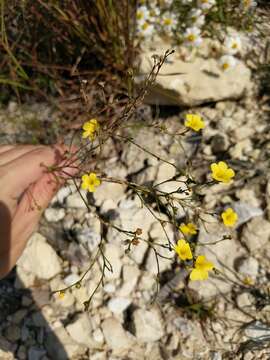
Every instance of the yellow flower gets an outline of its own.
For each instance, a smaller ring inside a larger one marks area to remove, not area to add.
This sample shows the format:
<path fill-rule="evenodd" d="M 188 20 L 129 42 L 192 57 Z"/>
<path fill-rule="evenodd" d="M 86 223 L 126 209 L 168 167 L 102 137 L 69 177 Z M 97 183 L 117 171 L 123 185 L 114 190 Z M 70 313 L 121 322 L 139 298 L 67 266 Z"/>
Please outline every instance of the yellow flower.
<path fill-rule="evenodd" d="M 208 272 L 214 268 L 214 266 L 211 262 L 207 261 L 206 257 L 203 255 L 199 255 L 201 256 L 198 256 L 195 263 L 195 267 L 192 270 L 190 274 L 190 278 L 192 281 L 201 280 L 206 280 L 208 277 Z"/>
<path fill-rule="evenodd" d="M 194 130 L 194 131 L 198 131 L 204 128 L 205 126 L 205 124 L 203 120 L 202 120 L 200 115 L 194 114 L 186 114 L 186 117 L 185 126 L 190 128 Z"/>
<path fill-rule="evenodd" d="M 233 178 L 235 175 L 235 173 L 233 169 L 229 168 L 227 164 L 225 162 L 221 161 L 217 163 L 212 163 L 211 166 L 212 174 L 212 178 L 218 181 L 225 183 L 229 183 L 232 177 Z"/>
<path fill-rule="evenodd" d="M 94 192 L 96 190 L 95 188 L 99 186 L 101 183 L 100 179 L 97 177 L 95 173 L 91 173 L 88 175 L 86 174 L 82 176 L 82 186 L 81 184 L 82 189 L 86 190 L 90 192 Z"/>
<path fill-rule="evenodd" d="M 185 235 L 193 235 L 197 234 L 197 229 L 195 224 L 191 223 L 186 224 L 182 223 L 179 228 L 180 231 Z"/>
<path fill-rule="evenodd" d="M 179 239 L 181 240 L 178 240 L 177 245 L 175 245 L 174 249 L 175 251 L 178 255 L 181 260 L 183 260 L 192 259 L 193 257 L 189 244 L 183 239 Z"/>
<path fill-rule="evenodd" d="M 63 299 L 65 296 L 65 292 L 63 291 L 59 291 L 59 293 L 58 294 L 60 299 Z"/>
<path fill-rule="evenodd" d="M 228 227 L 233 227 L 237 221 L 238 220 L 238 216 L 236 212 L 231 208 L 227 208 L 221 215 L 224 225 Z"/>
<path fill-rule="evenodd" d="M 87 137 L 92 141 L 94 140 L 97 133 L 100 127 L 100 126 L 97 120 L 96 119 L 92 119 L 84 123 L 83 128 L 84 131 L 82 135 L 83 138 L 87 138 Z"/>
<path fill-rule="evenodd" d="M 243 282 L 244 284 L 249 286 L 254 285 L 254 280 L 252 279 L 248 276 L 246 276 L 243 280 Z"/>

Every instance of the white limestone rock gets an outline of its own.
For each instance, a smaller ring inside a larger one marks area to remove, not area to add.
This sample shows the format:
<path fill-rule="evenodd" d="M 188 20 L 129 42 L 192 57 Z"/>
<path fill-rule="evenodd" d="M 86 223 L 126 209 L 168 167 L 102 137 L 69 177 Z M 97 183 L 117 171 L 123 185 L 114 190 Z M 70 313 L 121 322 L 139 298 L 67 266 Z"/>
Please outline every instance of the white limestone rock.
<path fill-rule="evenodd" d="M 146 342 L 153 342 L 161 339 L 164 334 L 164 326 L 163 321 L 157 309 L 153 308 L 154 309 L 147 310 L 141 309 L 137 309 L 133 314 L 133 319 L 135 330 L 136 337 L 140 340 Z"/>
<path fill-rule="evenodd" d="M 157 76 L 156 83 L 149 94 L 145 99 L 148 104 L 169 105 L 196 106 L 200 104 L 219 101 L 227 99 L 239 99 L 250 89 L 251 83 L 251 72 L 243 62 L 238 61 L 236 67 L 232 68 L 225 72 L 220 69 L 218 59 L 210 58 L 205 59 L 198 56 L 191 62 L 186 62 L 180 59 L 178 51 L 171 55 L 162 67 L 160 71 L 161 76 Z M 159 38 L 155 38 L 150 45 L 145 44 L 140 59 L 140 73 L 143 74 L 138 80 L 139 81 L 143 79 L 145 75 L 149 73 L 153 65 L 153 61 L 152 56 L 155 54 L 160 55 L 164 55 L 165 51 L 171 48 L 171 44 L 166 42 Z"/>
<path fill-rule="evenodd" d="M 47 243 L 45 238 L 39 233 L 34 233 L 31 237 L 22 255 L 18 261 L 16 265 L 25 272 L 32 274 L 39 279 L 48 280 L 52 278 L 61 272 L 61 264 L 60 259 L 52 247 L 52 246 Z"/>

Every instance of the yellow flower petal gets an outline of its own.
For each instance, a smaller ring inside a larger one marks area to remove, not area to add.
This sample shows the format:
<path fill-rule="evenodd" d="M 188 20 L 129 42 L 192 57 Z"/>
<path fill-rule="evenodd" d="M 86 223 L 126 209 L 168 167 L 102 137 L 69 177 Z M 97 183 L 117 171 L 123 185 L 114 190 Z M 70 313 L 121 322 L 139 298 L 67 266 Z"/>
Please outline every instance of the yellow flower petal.
<path fill-rule="evenodd" d="M 95 173 L 90 173 L 89 175 L 89 179 L 91 182 L 95 181 L 97 177 Z"/>
<path fill-rule="evenodd" d="M 190 279 L 193 281 L 199 281 L 206 280 L 208 277 L 208 272 L 200 269 L 196 269 L 196 268 L 192 270 L 190 274 Z"/>
<path fill-rule="evenodd" d="M 214 267 L 213 263 L 209 262 L 204 255 L 199 255 L 196 260 L 195 267 L 195 268 L 200 269 L 207 271 L 209 271 L 213 269 Z"/>
<path fill-rule="evenodd" d="M 93 126 L 92 123 L 88 122 L 86 122 L 85 124 L 84 122 L 83 129 L 84 130 L 86 131 L 93 130 Z"/>
<path fill-rule="evenodd" d="M 222 161 L 219 161 L 218 166 L 220 169 L 220 170 L 225 171 L 226 171 L 228 167 L 226 163 Z"/>
<path fill-rule="evenodd" d="M 201 280 L 206 280 L 208 277 L 208 272 L 214 268 L 214 267 L 213 263 L 209 262 L 204 255 L 199 255 L 196 260 L 195 265 L 190 274 L 190 278 L 192 281 Z"/>
<path fill-rule="evenodd" d="M 87 190 L 90 192 L 95 192 L 95 190 L 96 190 L 94 185 L 93 184 L 89 184 Z"/>
<path fill-rule="evenodd" d="M 95 119 L 91 119 L 83 124 L 83 130 L 85 130 L 82 135 L 83 139 L 84 138 L 90 137 L 88 138 L 92 141 L 94 140 L 97 133 L 100 127 L 100 126 L 97 120 Z"/>
<path fill-rule="evenodd" d="M 181 260 L 189 260 L 193 258 L 193 256 L 189 245 L 184 239 L 180 239 L 179 241 L 178 239 L 177 245 L 175 245 L 174 249 L 175 251 L 178 255 Z"/>
<path fill-rule="evenodd" d="M 227 176 L 231 178 L 235 176 L 235 173 L 233 169 L 229 168 L 227 170 Z"/>
<path fill-rule="evenodd" d="M 227 208 L 223 213 L 222 211 L 221 217 L 225 226 L 229 227 L 233 227 L 237 221 L 238 220 L 238 216 L 236 212 L 231 208 Z"/>
<path fill-rule="evenodd" d="M 214 163 L 210 165 L 210 166 L 212 173 L 212 175 L 211 173 L 213 179 L 221 182 L 226 183 L 230 182 L 231 180 L 235 175 L 235 173 L 233 169 L 229 168 L 227 164 L 225 162 L 221 161 L 218 163 Z"/>
<path fill-rule="evenodd" d="M 82 181 L 85 182 L 87 182 L 89 178 L 90 177 L 86 174 L 85 173 L 82 177 Z"/>
<path fill-rule="evenodd" d="M 60 299 L 63 299 L 65 296 L 65 292 L 63 291 L 59 291 L 59 293 L 58 294 Z"/>
<path fill-rule="evenodd" d="M 194 130 L 194 131 L 198 131 L 204 128 L 205 126 L 205 124 L 203 120 L 202 120 L 200 115 L 196 114 L 186 114 L 186 117 L 185 126 L 190 128 Z"/>
<path fill-rule="evenodd" d="M 100 179 L 97 177 L 95 173 L 91 173 L 88 175 L 86 174 L 82 176 L 82 182 L 81 186 L 84 190 L 88 190 L 89 192 L 93 192 L 97 189 L 94 189 L 99 186 L 101 183 Z"/>
<path fill-rule="evenodd" d="M 194 235 L 197 233 L 197 229 L 195 224 L 191 223 L 186 224 L 182 223 L 179 228 L 179 229 L 183 234 L 188 235 Z"/>
<path fill-rule="evenodd" d="M 219 166 L 215 163 L 213 163 L 210 165 L 211 169 L 211 170 L 213 173 L 217 171 L 218 167 Z"/>

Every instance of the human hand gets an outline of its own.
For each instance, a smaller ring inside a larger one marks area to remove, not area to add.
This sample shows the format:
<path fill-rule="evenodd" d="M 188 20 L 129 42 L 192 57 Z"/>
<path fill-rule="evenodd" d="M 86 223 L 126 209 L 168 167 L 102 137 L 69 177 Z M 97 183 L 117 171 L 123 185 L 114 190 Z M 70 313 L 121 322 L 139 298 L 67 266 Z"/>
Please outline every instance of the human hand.
<path fill-rule="evenodd" d="M 4 276 L 13 268 L 25 247 L 28 239 L 35 229 L 42 214 L 42 212 L 48 205 L 57 190 L 63 184 L 65 176 L 72 175 L 76 172 L 76 167 L 67 167 L 62 169 L 60 173 L 55 174 L 60 176 L 60 181 L 56 181 L 56 177 L 45 169 L 54 165 L 65 164 L 64 160 L 64 149 L 60 147 L 54 148 L 46 146 L 18 145 L 20 146 L 7 145 L 0 146 L 0 279 Z"/>

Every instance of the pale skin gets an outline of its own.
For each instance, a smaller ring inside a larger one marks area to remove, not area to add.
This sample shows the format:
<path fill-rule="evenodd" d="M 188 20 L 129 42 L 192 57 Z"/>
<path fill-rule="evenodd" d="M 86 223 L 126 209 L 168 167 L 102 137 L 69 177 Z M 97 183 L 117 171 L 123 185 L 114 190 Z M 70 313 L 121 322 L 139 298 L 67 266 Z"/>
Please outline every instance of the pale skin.
<path fill-rule="evenodd" d="M 30 236 L 37 228 L 38 223 L 43 211 L 48 205 L 58 189 L 63 184 L 64 180 L 61 176 L 67 177 L 75 173 L 77 169 L 70 167 L 64 168 L 60 175 L 61 180 L 55 178 L 52 173 L 48 172 L 48 168 L 60 164 L 65 164 L 64 155 L 65 150 L 61 146 L 56 147 L 25 145 L 13 146 L 15 145 L 4 145 L 0 147 L 0 278 L 2 278 L 13 268 L 24 249 Z"/>

